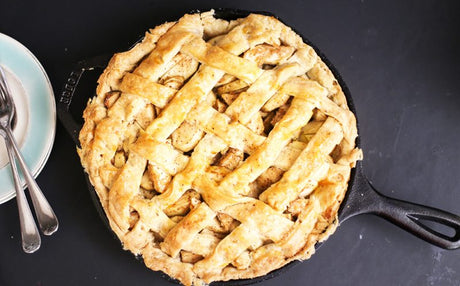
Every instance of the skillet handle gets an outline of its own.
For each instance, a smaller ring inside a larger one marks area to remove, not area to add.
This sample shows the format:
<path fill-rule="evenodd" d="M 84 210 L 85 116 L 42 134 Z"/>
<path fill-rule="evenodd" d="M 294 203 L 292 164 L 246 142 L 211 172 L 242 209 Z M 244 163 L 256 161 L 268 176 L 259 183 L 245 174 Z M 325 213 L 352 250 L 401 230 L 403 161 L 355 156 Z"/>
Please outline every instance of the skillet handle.
<path fill-rule="evenodd" d="M 84 72 L 92 70 L 96 68 L 104 68 L 107 64 L 111 56 L 109 55 L 105 55 L 78 62 L 71 72 L 64 85 L 57 104 L 57 110 L 58 116 L 65 128 L 72 138 L 75 144 L 79 145 L 79 141 L 78 136 L 80 130 L 82 126 L 79 121 L 74 118 L 71 112 L 71 106 L 74 96 L 77 87 Z"/>
<path fill-rule="evenodd" d="M 343 221 L 358 214 L 370 213 L 381 217 L 422 239 L 432 244 L 445 249 L 455 249 L 460 248 L 460 216 L 438 209 L 387 197 L 379 193 L 362 173 L 361 168 L 356 169 L 355 185 L 348 195 L 343 205 L 340 213 L 339 220 Z M 450 236 L 439 232 L 425 222 L 435 223 L 453 229 L 456 233 Z"/>

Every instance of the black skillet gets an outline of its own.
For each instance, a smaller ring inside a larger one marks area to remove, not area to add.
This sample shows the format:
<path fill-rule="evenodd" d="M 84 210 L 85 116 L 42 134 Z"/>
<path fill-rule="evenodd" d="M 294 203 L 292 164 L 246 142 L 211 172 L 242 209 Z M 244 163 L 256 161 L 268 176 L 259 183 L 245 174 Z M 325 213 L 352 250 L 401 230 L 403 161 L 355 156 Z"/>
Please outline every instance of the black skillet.
<path fill-rule="evenodd" d="M 361 162 L 357 162 L 356 168 L 352 170 L 348 190 L 339 210 L 339 223 L 359 214 L 373 214 L 381 217 L 422 239 L 436 246 L 447 249 L 456 249 L 460 247 L 460 217 L 456 215 L 437 209 L 387 197 L 379 193 L 371 184 L 363 173 Z M 84 86 L 79 82 L 84 72 L 105 68 L 112 54 L 93 58 L 79 62 L 71 73 L 66 82 L 61 93 L 58 104 L 58 117 L 76 144 L 79 145 L 78 135 L 82 125 L 81 114 L 90 95 L 94 96 L 95 80 L 85 84 L 92 86 L 90 92 L 81 92 L 74 98 L 76 89 Z M 212 283 L 214 285 L 246 285 L 260 282 L 274 277 L 299 263 L 295 261 L 264 276 L 256 278 Z M 347 99 L 350 110 L 356 114 L 351 94 L 337 71 L 322 53 L 303 36 L 304 41 L 315 49 L 318 54 L 331 70 L 340 84 Z M 230 9 L 217 9 L 214 17 L 229 20 L 245 17 L 252 11 Z M 90 194 L 101 217 L 110 230 L 109 223 L 95 191 L 88 178 L 85 174 Z M 455 232 L 451 237 L 436 230 L 436 225 L 443 227 L 451 228 Z M 270 13 L 253 11 L 255 13 L 274 16 Z M 359 148 L 360 143 L 358 138 L 356 144 Z M 171 281 L 170 277 L 163 276 Z M 317 244 L 317 248 L 322 244 Z"/>

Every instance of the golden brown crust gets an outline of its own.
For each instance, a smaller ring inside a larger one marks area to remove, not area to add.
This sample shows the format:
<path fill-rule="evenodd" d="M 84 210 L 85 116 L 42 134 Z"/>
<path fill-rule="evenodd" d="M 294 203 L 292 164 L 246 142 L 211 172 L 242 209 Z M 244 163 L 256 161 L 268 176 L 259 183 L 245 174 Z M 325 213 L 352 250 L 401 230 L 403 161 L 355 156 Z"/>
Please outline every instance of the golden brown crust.
<path fill-rule="evenodd" d="M 114 55 L 98 81 L 97 96 L 89 101 L 83 115 L 85 123 L 80 133 L 81 147 L 78 151 L 82 164 L 97 192 L 112 228 L 127 250 L 143 256 L 147 268 L 162 271 L 186 285 L 201 285 L 214 281 L 258 277 L 293 261 L 307 259 L 313 254 L 315 244 L 327 238 L 336 229 L 338 209 L 347 189 L 351 169 L 363 154 L 354 146 L 357 133 L 355 117 L 348 108 L 345 97 L 333 74 L 310 47 L 288 27 L 272 17 L 252 14 L 245 18 L 229 22 L 213 18 L 213 10 L 200 14 L 186 15 L 176 22 L 166 23 L 147 32 L 144 40 L 128 51 Z"/>

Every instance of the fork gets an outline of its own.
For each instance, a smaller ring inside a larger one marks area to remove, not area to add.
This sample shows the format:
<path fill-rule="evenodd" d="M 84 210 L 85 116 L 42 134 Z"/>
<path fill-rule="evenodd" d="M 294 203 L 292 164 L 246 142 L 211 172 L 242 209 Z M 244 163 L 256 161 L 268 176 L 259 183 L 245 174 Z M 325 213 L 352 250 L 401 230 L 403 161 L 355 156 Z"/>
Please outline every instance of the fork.
<path fill-rule="evenodd" d="M 28 253 L 32 253 L 39 249 L 41 244 L 41 239 L 31 211 L 21 184 L 16 164 L 14 158 L 14 154 L 11 146 L 9 146 L 9 140 L 4 139 L 7 146 L 7 151 L 13 176 L 16 193 L 16 197 L 19 213 L 19 217 L 21 233 L 22 245 L 24 252 Z M 3 130 L 3 129 L 0 129 L 0 133 L 5 139 L 7 135 Z M 3 114 L 2 110 L 0 109 L 0 114 Z"/>
<path fill-rule="evenodd" d="M 32 234 L 32 230 L 30 218 L 34 224 L 32 216 L 27 214 L 27 209 L 31 209 L 27 206 L 27 201 L 20 185 L 13 155 L 15 155 L 27 184 L 41 231 L 46 235 L 52 235 L 58 228 L 58 221 L 56 216 L 50 205 L 43 194 L 28 168 L 18 147 L 11 129 L 11 125 L 12 119 L 15 113 L 15 108 L 13 100 L 7 84 L 5 74 L 2 67 L 0 67 L 0 135 L 4 137 L 8 151 L 10 163 L 13 173 L 16 171 L 16 175 L 13 175 L 15 183 L 16 191 L 18 195 L 18 207 L 20 210 L 20 221 L 21 219 L 21 208 L 24 212 L 22 213 L 24 221 L 21 221 L 21 232 L 27 228 L 29 232 L 25 231 L 25 237 L 23 236 L 23 248 L 25 252 L 32 252 L 38 249 L 40 245 L 40 239 L 37 246 L 36 236 Z M 36 245 L 32 247 L 33 251 L 27 251 L 24 247 L 24 242 L 28 245 Z M 26 237 L 34 237 L 34 243 L 29 244 L 28 240 L 24 241 Z M 18 192 L 18 187 L 22 190 Z"/>

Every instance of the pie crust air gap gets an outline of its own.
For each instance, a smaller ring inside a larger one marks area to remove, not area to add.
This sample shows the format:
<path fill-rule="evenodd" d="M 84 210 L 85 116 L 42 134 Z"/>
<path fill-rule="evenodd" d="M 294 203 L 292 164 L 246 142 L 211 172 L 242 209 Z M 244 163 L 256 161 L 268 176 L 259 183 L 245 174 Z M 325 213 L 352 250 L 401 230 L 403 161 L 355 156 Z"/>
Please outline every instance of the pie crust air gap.
<path fill-rule="evenodd" d="M 304 43 L 301 37 L 274 17 L 256 14 L 230 21 L 214 18 L 213 11 L 185 15 L 176 22 L 168 22 L 146 32 L 144 39 L 128 51 L 115 54 L 98 80 L 97 96 L 90 100 L 83 114 L 84 124 L 79 135 L 81 147 L 77 149 L 83 166 L 98 195 L 111 227 L 127 250 L 142 256 L 146 266 L 153 270 L 159 270 L 186 285 L 200 285 L 218 281 L 253 278 L 264 275 L 294 260 L 308 259 L 314 252 L 315 244 L 326 239 L 336 228 L 338 210 L 346 192 L 351 170 L 362 156 L 362 151 L 354 146 L 357 133 L 356 120 L 336 79 L 312 47 Z"/>

